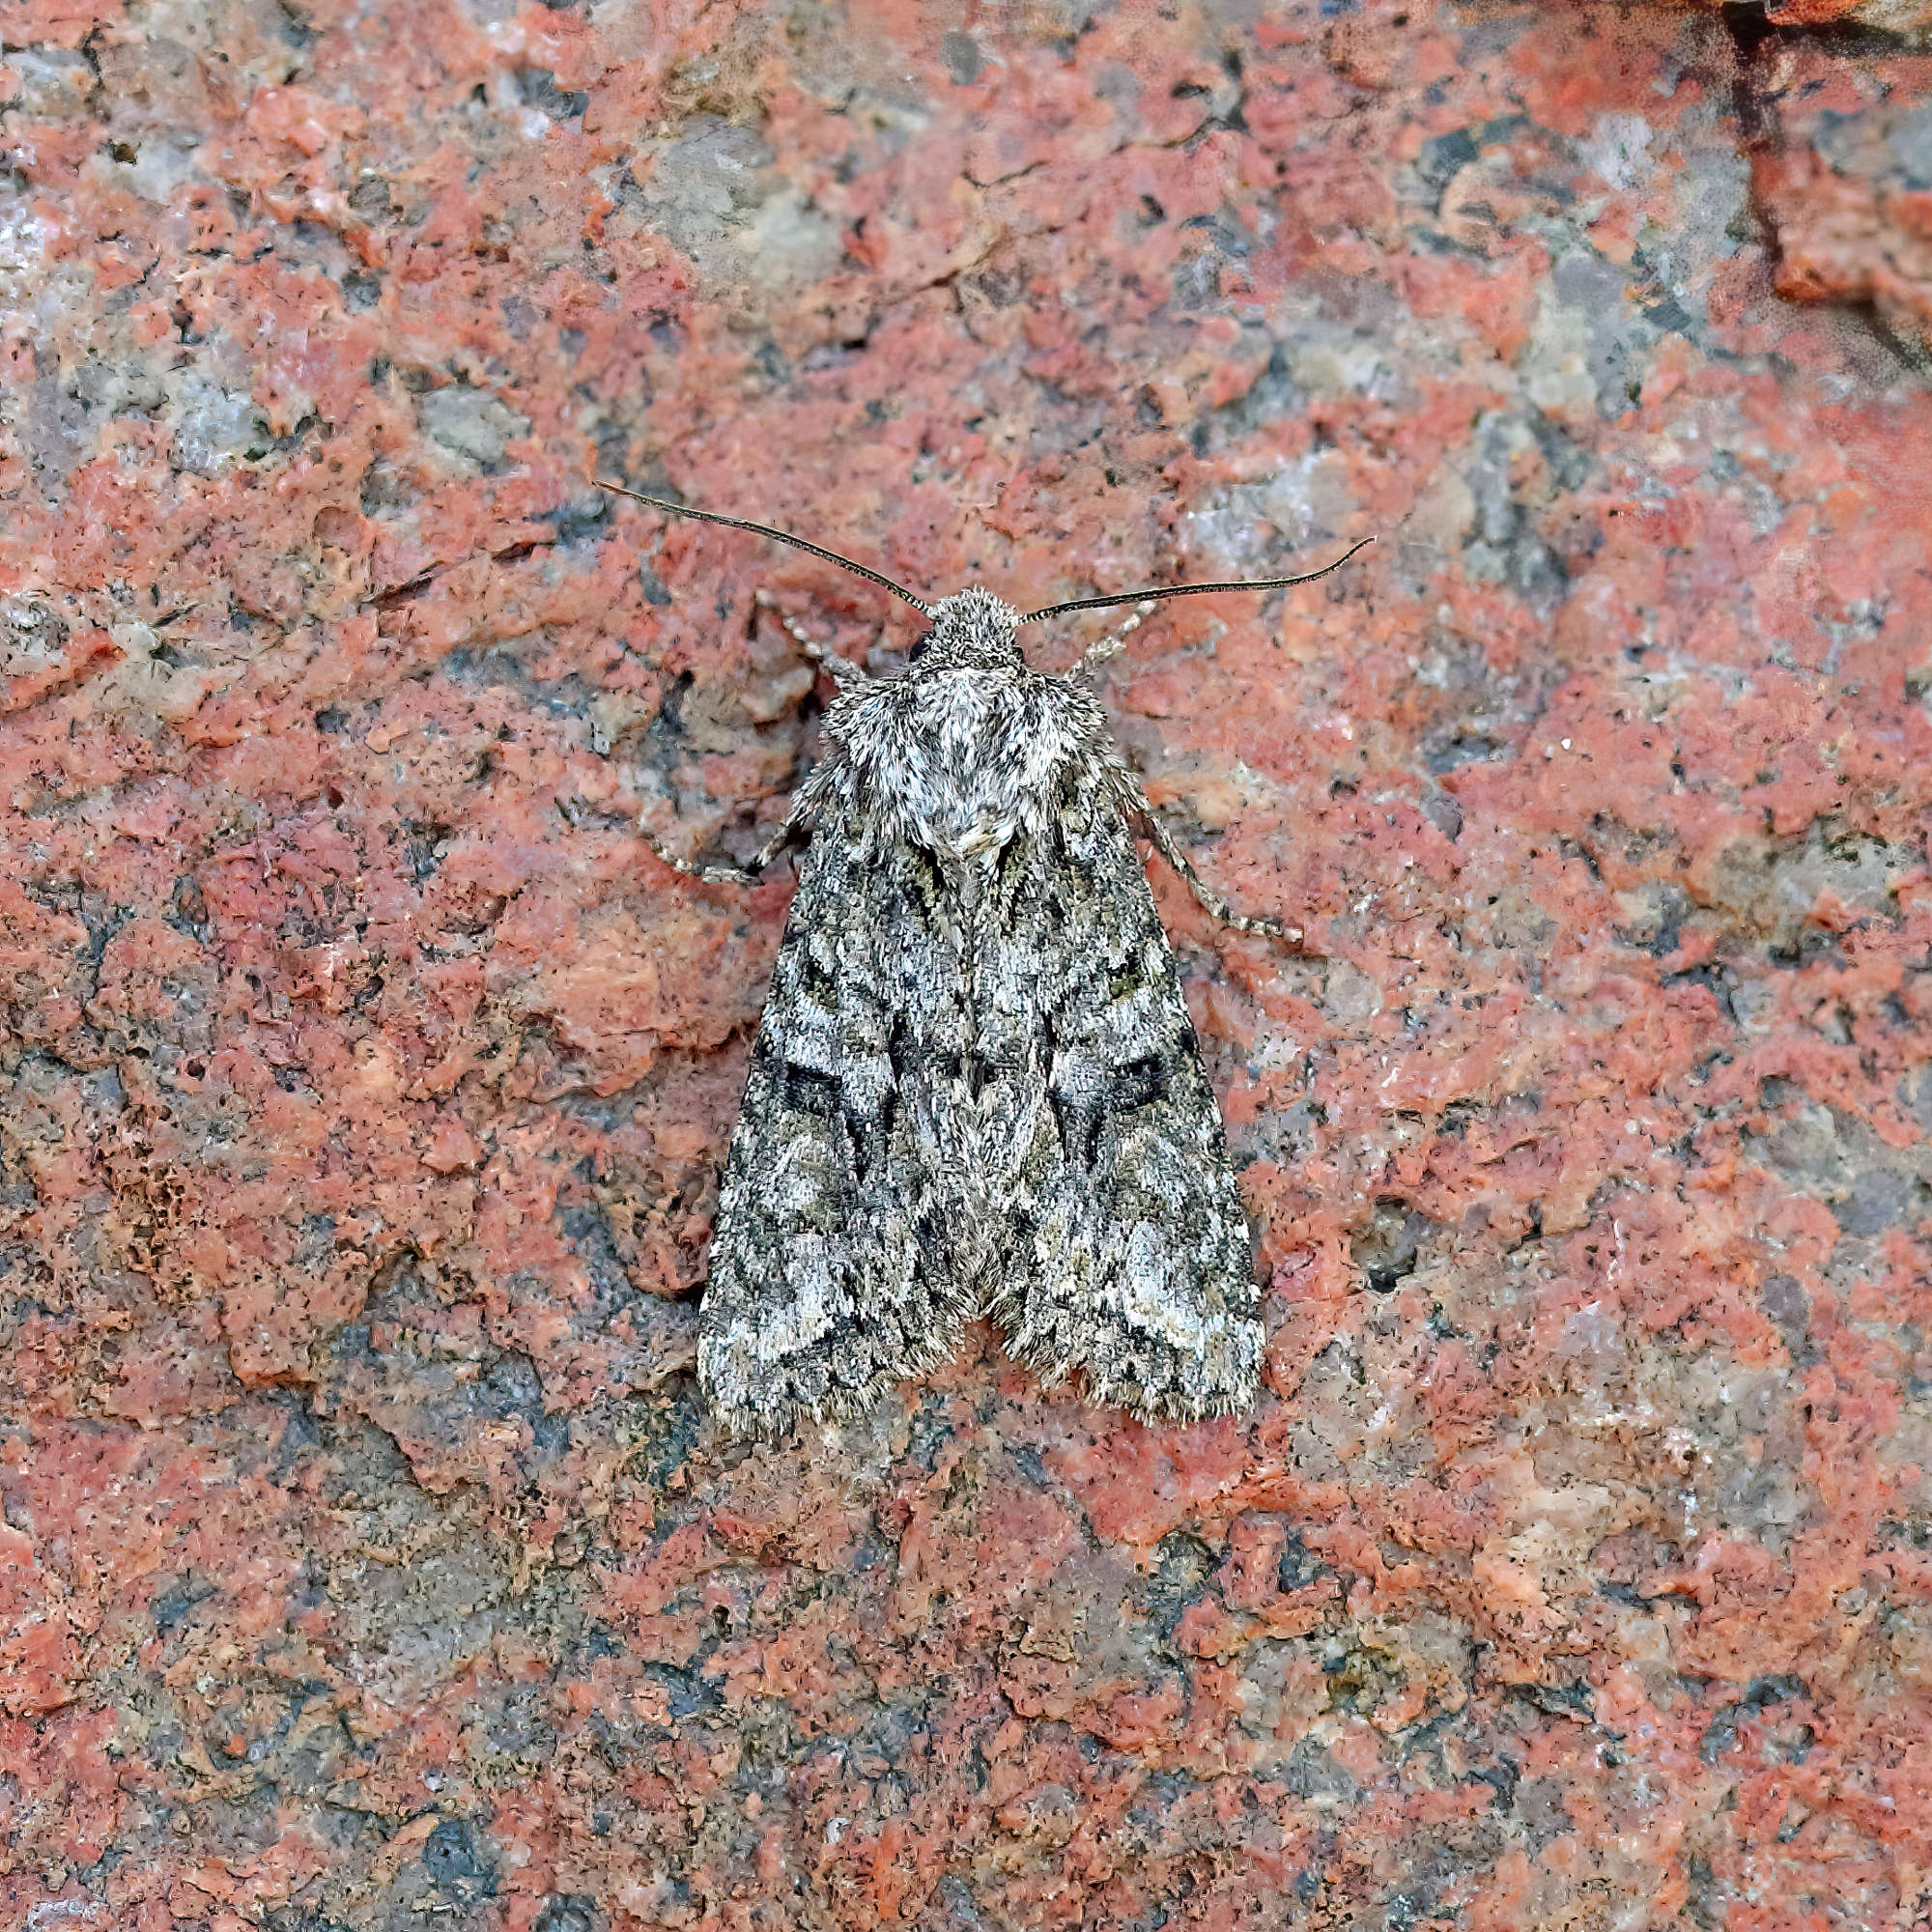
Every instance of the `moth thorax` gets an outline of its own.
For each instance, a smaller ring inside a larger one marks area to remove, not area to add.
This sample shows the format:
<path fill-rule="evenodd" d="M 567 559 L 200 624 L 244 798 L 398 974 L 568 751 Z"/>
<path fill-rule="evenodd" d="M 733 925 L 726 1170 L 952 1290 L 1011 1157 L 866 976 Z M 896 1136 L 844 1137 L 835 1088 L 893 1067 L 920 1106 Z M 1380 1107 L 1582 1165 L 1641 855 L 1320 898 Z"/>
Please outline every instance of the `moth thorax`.
<path fill-rule="evenodd" d="M 918 842 L 965 857 L 1007 842 L 1021 823 L 1035 824 L 1050 807 L 1058 735 L 1041 727 L 1037 682 L 1019 667 L 954 664 L 918 667 L 920 673 L 892 695 L 896 727 L 882 736 L 876 768 L 882 793 L 903 809 Z"/>

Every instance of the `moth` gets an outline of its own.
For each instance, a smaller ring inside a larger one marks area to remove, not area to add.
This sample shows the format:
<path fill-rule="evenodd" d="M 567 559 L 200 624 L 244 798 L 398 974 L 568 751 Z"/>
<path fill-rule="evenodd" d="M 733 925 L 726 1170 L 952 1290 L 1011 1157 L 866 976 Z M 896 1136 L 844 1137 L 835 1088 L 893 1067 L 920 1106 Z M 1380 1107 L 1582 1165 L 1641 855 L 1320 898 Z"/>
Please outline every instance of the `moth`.
<path fill-rule="evenodd" d="M 1093 1404 L 1189 1419 L 1245 1408 L 1256 1395 L 1263 1344 L 1250 1238 L 1216 1104 L 1134 837 L 1141 830 L 1210 911 L 1239 929 L 1300 942 L 1276 921 L 1238 916 L 1201 880 L 1120 756 L 1088 680 L 1164 597 L 1293 585 L 1340 567 L 1249 583 L 1209 582 L 1076 599 L 1022 614 L 980 587 L 928 603 L 881 574 L 781 530 L 603 485 L 657 509 L 785 542 L 879 583 L 930 620 L 902 674 L 880 678 L 786 626 L 837 686 L 823 724 L 829 747 L 750 869 L 667 862 L 712 882 L 750 879 L 798 834 L 808 838 L 723 1178 L 700 1313 L 699 1382 L 727 1428 L 773 1435 L 804 1416 L 837 1421 L 864 1409 L 886 1385 L 942 1363 L 982 1311 L 1047 1386 L 1080 1374 Z M 1020 627 L 1077 611 L 1132 603 L 1134 613 L 1065 676 L 1031 669 L 1015 641 Z"/>

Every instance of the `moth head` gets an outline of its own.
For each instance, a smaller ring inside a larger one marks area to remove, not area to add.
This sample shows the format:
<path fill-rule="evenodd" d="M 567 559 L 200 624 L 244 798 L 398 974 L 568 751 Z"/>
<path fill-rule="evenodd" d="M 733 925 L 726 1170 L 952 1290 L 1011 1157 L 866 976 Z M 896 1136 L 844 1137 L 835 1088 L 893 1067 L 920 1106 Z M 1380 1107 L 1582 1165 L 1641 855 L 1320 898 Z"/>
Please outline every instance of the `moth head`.
<path fill-rule="evenodd" d="M 990 592 L 976 586 L 955 593 L 929 607 L 933 626 L 914 646 L 911 659 L 925 668 L 940 663 L 951 667 L 990 668 L 1019 665 L 1022 661 L 1015 635 L 1023 620 L 1021 614 Z"/>

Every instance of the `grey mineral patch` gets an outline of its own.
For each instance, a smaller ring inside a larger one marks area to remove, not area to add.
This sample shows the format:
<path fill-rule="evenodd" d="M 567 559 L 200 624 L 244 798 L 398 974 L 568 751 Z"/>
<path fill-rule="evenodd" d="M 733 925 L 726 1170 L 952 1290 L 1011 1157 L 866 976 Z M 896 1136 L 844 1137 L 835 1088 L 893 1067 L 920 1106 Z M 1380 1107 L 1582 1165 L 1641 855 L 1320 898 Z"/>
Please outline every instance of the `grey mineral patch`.
<path fill-rule="evenodd" d="M 265 417 L 248 393 L 213 384 L 192 374 L 182 384 L 176 408 L 176 428 L 169 457 L 175 468 L 211 476 L 242 461 L 262 448 L 268 436 Z"/>
<path fill-rule="evenodd" d="M 45 670 L 60 662 L 70 629 L 48 606 L 30 596 L 15 594 L 0 598 L 0 676 L 10 677 Z"/>
<path fill-rule="evenodd" d="M 1921 189 L 1932 185 L 1932 104 L 1918 106 L 1896 117 L 1886 129 L 1885 146 L 1912 187 Z"/>
<path fill-rule="evenodd" d="M 692 118 L 679 137 L 639 159 L 618 189 L 619 196 L 691 260 L 707 281 L 725 288 L 768 288 L 814 280 L 829 272 L 844 252 L 838 227 L 772 166 L 774 153 L 755 130 L 702 114 Z"/>
<path fill-rule="evenodd" d="M 1382 1009 L 1383 999 L 1379 988 L 1374 980 L 1347 960 L 1331 962 L 1326 979 L 1323 1006 L 1329 1017 L 1344 1025 L 1363 1025 Z"/>
<path fill-rule="evenodd" d="M 198 143 L 190 136 L 161 133 L 142 139 L 131 162 L 115 162 L 115 177 L 138 195 L 155 205 L 167 205 L 179 187 L 197 173 Z"/>
<path fill-rule="evenodd" d="M 1707 326 L 1706 300 L 1716 276 L 1736 255 L 1740 242 L 1755 232 L 1749 209 L 1750 183 L 1749 162 L 1734 142 L 1714 128 L 1708 141 L 1686 144 L 1683 167 L 1674 184 L 1675 219 L 1646 230 L 1642 240 L 1643 259 L 1669 301 L 1681 308 L 1699 329 Z"/>
<path fill-rule="evenodd" d="M 455 386 L 426 393 L 417 402 L 418 417 L 424 433 L 442 448 L 486 468 L 502 462 L 511 442 L 529 435 L 530 421 L 485 391 Z"/>
<path fill-rule="evenodd" d="M 43 481 L 63 482 L 85 456 L 82 436 L 86 414 L 80 403 L 68 392 L 56 374 L 40 374 L 27 385 L 25 406 L 15 418 L 20 444 Z"/>
<path fill-rule="evenodd" d="M 1632 386 L 1638 380 L 1661 329 L 1636 309 L 1624 270 L 1588 248 L 1577 248 L 1559 258 L 1540 300 L 1521 364 L 1524 389 L 1539 409 L 1560 415 L 1593 409 L 1605 418 L 1614 418 L 1630 406 Z"/>
<path fill-rule="evenodd" d="M 1814 909 L 1828 894 L 1842 906 L 1868 917 L 1890 917 L 1896 881 L 1923 861 L 1923 847 L 1916 843 L 1891 844 L 1850 831 L 1833 820 L 1814 820 L 1800 838 L 1740 840 L 1727 847 L 1711 868 L 1705 894 L 1707 903 L 1727 913 L 1750 936 L 1768 938 L 1774 947 L 1787 951 L 1800 943 Z"/>
<path fill-rule="evenodd" d="M 955 29 L 943 35 L 940 53 L 955 85 L 968 85 L 978 79 L 984 67 L 984 57 L 970 34 Z"/>
<path fill-rule="evenodd" d="M 1932 1153 L 1922 1147 L 1899 1149 L 1887 1145 L 1864 1121 L 1824 1105 L 1807 1101 L 1762 1137 L 1746 1136 L 1746 1150 L 1801 1192 L 1825 1201 L 1844 1235 L 1858 1240 L 1877 1236 L 1892 1229 L 1909 1227 L 1932 1213 Z"/>
<path fill-rule="evenodd" d="M 21 78 L 20 92 L 9 105 L 10 112 L 26 121 L 66 119 L 85 111 L 97 79 L 93 68 L 82 54 L 43 45 L 10 49 L 6 64 Z"/>
<path fill-rule="evenodd" d="M 1529 601 L 1551 609 L 1569 587 L 1562 564 L 1538 534 L 1535 502 L 1524 500 L 1516 479 L 1526 459 L 1540 457 L 1548 480 L 1544 493 L 1574 490 L 1589 472 L 1589 460 L 1554 422 L 1533 412 L 1526 416 L 1492 411 L 1480 419 L 1464 473 L 1470 512 L 1463 540 L 1463 567 L 1477 580 L 1507 582 Z M 1605 371 L 1600 382 L 1621 391 L 1622 362 Z"/>

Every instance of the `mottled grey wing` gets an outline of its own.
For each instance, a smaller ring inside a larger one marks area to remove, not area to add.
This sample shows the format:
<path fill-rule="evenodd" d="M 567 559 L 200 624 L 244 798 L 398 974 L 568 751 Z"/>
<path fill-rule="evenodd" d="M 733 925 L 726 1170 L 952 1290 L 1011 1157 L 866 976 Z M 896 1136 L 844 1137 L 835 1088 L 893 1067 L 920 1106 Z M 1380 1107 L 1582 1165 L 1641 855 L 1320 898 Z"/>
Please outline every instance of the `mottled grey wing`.
<path fill-rule="evenodd" d="M 996 1097 L 1015 1163 L 1009 1185 L 1011 1228 L 992 1304 L 1012 1351 L 1053 1382 L 1080 1370 L 1093 1401 L 1189 1418 L 1246 1407 L 1256 1394 L 1262 1347 L 1250 1234 L 1226 1150 L 1223 1125 L 1135 843 L 1121 806 L 1100 786 L 1088 786 L 1044 832 L 1009 849 L 987 923 L 978 982 L 981 1024 L 1005 1023 L 1015 1035 L 991 1061 L 1025 1066 Z"/>
<path fill-rule="evenodd" d="M 970 1106 L 963 1094 L 971 1027 L 958 921 L 940 874 L 918 849 L 903 845 L 862 853 L 853 826 L 832 816 L 813 832 L 781 944 L 724 1172 L 701 1310 L 699 1381 L 730 1428 L 769 1434 L 802 1413 L 830 1418 L 855 1412 L 882 1383 L 920 1372 L 952 1353 L 978 1299 L 977 1284 L 964 1279 L 961 1243 Z"/>

